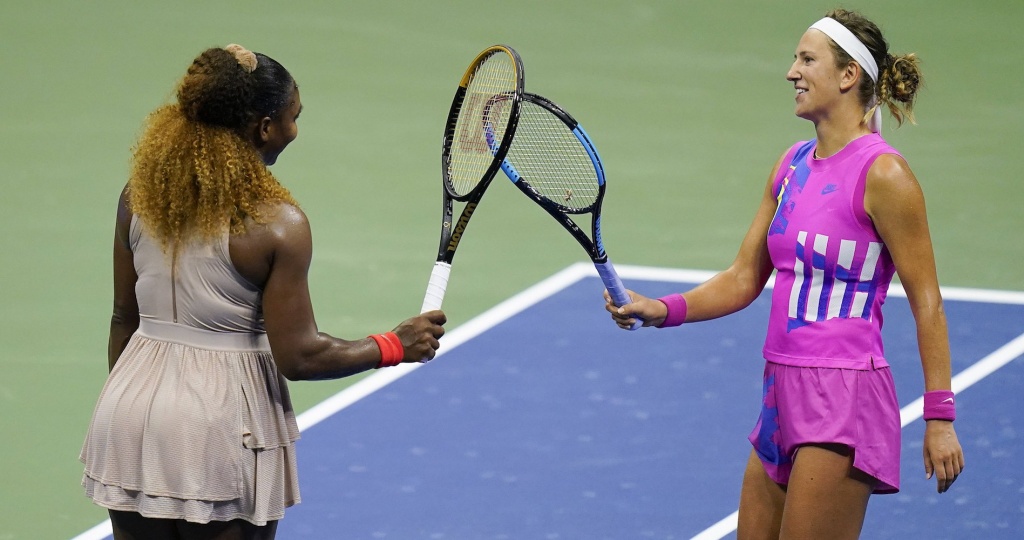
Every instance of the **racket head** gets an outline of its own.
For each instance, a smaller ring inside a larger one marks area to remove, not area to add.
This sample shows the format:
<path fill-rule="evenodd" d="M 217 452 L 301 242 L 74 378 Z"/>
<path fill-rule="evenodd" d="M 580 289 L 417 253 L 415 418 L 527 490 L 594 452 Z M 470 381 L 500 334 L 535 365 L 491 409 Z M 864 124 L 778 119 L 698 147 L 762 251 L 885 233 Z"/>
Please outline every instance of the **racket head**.
<path fill-rule="evenodd" d="M 515 50 L 506 45 L 494 45 L 479 53 L 467 69 L 461 80 L 450 109 L 443 138 L 442 157 L 443 184 L 446 194 L 454 200 L 467 201 L 477 197 L 485 188 L 499 168 L 512 142 L 516 130 L 524 84 L 524 71 L 521 58 Z M 486 132 L 499 143 L 495 146 L 488 144 Z"/>
<path fill-rule="evenodd" d="M 553 102 L 536 94 L 524 93 L 521 111 L 515 138 L 501 167 L 520 190 L 535 201 L 566 228 L 579 242 L 596 263 L 607 259 L 601 236 L 601 208 L 606 188 L 604 168 L 595 145 L 582 127 L 570 114 Z M 591 213 L 591 235 L 587 235 L 570 216 Z"/>
<path fill-rule="evenodd" d="M 553 102 L 537 94 L 524 93 L 516 137 L 505 158 L 519 172 L 520 180 L 547 205 L 567 214 L 599 213 L 605 190 L 605 175 L 600 156 L 594 144 L 583 128 L 569 113 Z"/>
<path fill-rule="evenodd" d="M 606 189 L 604 168 L 596 147 L 582 126 L 566 111 L 552 101 L 537 94 L 524 93 L 515 139 L 502 164 L 502 169 L 520 190 L 536 202 L 567 229 L 587 252 L 615 305 L 621 306 L 632 302 L 627 291 L 606 253 L 601 235 L 601 208 Z M 590 213 L 592 234 L 588 237 L 570 216 Z M 630 329 L 634 330 L 644 323 L 638 317 Z"/>

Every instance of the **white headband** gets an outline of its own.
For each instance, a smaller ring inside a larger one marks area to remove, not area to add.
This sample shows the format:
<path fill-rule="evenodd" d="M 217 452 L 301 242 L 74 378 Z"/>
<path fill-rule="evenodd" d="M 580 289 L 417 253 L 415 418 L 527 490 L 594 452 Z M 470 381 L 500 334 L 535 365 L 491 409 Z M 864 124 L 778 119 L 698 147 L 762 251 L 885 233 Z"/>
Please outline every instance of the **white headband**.
<path fill-rule="evenodd" d="M 878 67 L 869 50 L 852 32 L 839 22 L 831 18 L 824 17 L 809 27 L 820 31 L 830 38 L 857 62 L 876 84 L 878 80 Z M 881 107 L 877 107 L 877 98 L 873 97 L 868 107 L 874 107 L 874 112 L 869 125 L 871 131 L 877 133 L 881 131 Z"/>

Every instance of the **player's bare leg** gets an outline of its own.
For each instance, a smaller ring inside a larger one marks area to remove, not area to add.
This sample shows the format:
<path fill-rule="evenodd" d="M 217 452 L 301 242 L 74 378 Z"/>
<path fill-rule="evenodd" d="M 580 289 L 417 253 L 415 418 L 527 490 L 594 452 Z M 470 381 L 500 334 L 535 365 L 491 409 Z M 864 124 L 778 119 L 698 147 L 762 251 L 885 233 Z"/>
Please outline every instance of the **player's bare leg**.
<path fill-rule="evenodd" d="M 786 499 L 786 490 L 769 477 L 756 453 L 751 451 L 744 476 L 740 498 L 737 540 L 772 540 L 778 538 Z"/>
<path fill-rule="evenodd" d="M 844 445 L 802 446 L 797 453 L 787 489 L 785 505 L 780 531 L 780 538 L 788 540 L 805 539 L 856 540 L 860 535 L 870 495 L 875 485 L 875 479 L 853 467 L 853 451 Z"/>

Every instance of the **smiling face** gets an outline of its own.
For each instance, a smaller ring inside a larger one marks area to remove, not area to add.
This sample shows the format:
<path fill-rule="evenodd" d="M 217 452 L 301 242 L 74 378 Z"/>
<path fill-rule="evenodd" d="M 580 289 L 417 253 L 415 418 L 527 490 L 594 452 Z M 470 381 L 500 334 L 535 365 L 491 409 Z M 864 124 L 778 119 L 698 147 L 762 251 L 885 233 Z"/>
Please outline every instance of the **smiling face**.
<path fill-rule="evenodd" d="M 796 49 L 795 60 L 787 73 L 787 79 L 793 83 L 796 92 L 795 99 L 795 114 L 799 117 L 816 122 L 827 115 L 841 95 L 841 87 L 844 70 L 837 68 L 835 57 L 826 35 L 818 30 L 810 29 L 801 38 Z"/>

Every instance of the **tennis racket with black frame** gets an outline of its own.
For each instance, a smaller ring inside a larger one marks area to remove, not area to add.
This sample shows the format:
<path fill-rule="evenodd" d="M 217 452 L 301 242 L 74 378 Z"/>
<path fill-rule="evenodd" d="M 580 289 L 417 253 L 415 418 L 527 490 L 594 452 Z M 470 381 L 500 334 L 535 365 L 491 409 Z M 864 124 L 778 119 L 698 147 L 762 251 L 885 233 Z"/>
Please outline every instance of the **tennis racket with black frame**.
<path fill-rule="evenodd" d="M 454 97 L 445 125 L 442 149 L 442 181 L 443 185 L 442 224 L 438 255 L 429 280 L 421 312 L 440 309 L 447 288 L 453 258 L 467 226 L 485 191 L 499 168 L 511 144 L 516 130 L 524 84 L 524 68 L 518 53 L 507 45 L 494 45 L 481 52 L 472 62 L 463 76 Z M 465 203 L 459 219 L 455 222 L 453 207 L 455 201 Z"/>
<path fill-rule="evenodd" d="M 606 188 L 604 169 L 596 148 L 586 132 L 572 116 L 556 104 L 540 95 L 523 93 L 520 116 L 514 139 L 500 167 L 519 190 L 539 205 L 560 223 L 579 243 L 590 257 L 615 304 L 621 306 L 632 302 L 606 252 L 601 235 L 601 210 Z M 573 216 L 590 215 L 590 235 L 577 223 Z M 488 140 L 496 154 L 500 151 L 498 133 L 488 134 Z M 638 319 L 631 329 L 639 328 L 644 322 Z"/>

